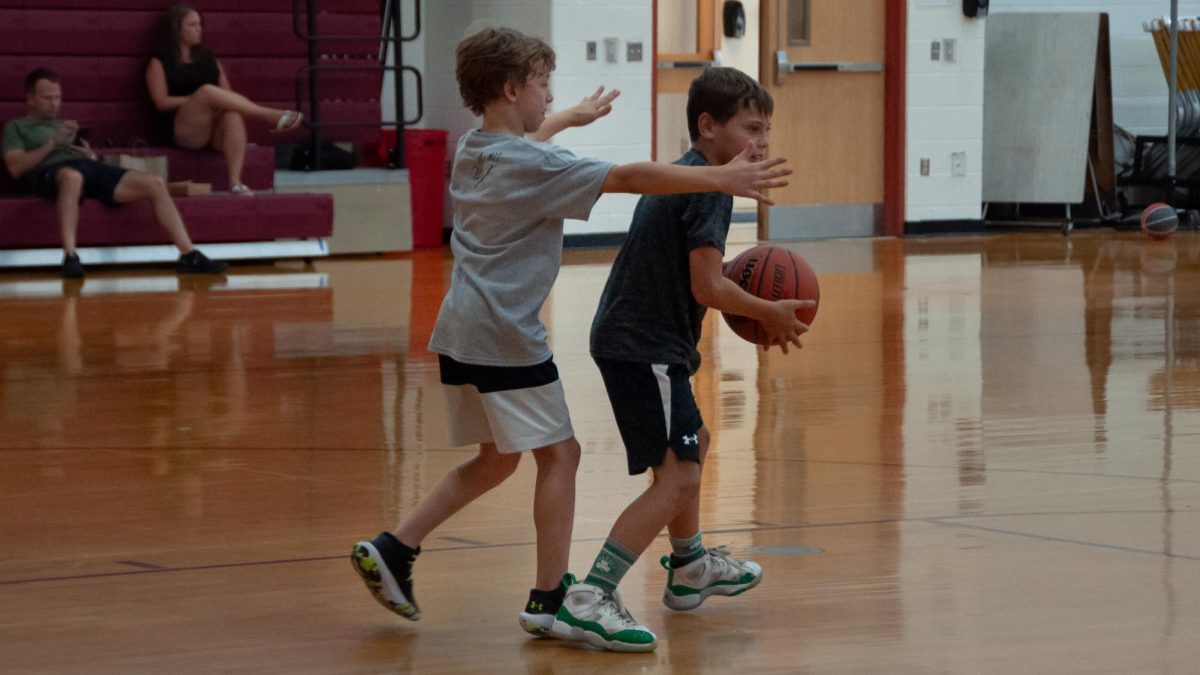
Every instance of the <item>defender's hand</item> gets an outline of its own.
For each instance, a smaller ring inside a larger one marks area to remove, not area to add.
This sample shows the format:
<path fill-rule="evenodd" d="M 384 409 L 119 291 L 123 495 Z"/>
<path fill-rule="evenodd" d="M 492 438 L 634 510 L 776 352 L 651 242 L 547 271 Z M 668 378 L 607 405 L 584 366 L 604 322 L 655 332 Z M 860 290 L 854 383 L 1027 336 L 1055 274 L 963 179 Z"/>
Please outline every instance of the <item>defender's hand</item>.
<path fill-rule="evenodd" d="M 620 91 L 616 89 L 610 91 L 605 95 L 604 86 L 600 86 L 592 95 L 586 97 L 570 109 L 571 117 L 571 126 L 585 126 L 610 113 L 612 109 L 612 102 L 620 95 Z"/>
<path fill-rule="evenodd" d="M 781 166 L 786 162 L 786 158 L 760 159 L 756 145 L 752 140 L 744 151 L 723 166 L 729 172 L 723 183 L 725 192 L 738 196 L 749 197 L 768 205 L 774 204 L 763 191 L 771 188 L 788 186 L 788 182 L 782 178 L 792 173 L 792 169 Z"/>

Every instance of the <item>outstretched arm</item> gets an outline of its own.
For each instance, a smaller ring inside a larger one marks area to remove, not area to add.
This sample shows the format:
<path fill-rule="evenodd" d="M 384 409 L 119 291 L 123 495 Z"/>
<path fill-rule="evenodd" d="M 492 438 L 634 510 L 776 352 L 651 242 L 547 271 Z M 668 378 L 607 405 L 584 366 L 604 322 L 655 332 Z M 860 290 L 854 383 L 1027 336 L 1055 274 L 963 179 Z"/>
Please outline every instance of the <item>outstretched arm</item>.
<path fill-rule="evenodd" d="M 789 184 L 782 178 L 792 173 L 791 169 L 781 166 L 787 159 L 778 158 L 756 162 L 749 160 L 755 151 L 755 145 L 751 142 L 742 153 L 725 165 L 696 167 L 652 162 L 641 162 L 617 166 L 609 172 L 601 190 L 606 193 L 615 192 L 642 194 L 673 194 L 717 191 L 755 199 L 769 205 L 774 203 L 762 192 L 769 188 L 783 187 Z"/>
<path fill-rule="evenodd" d="M 745 291 L 722 273 L 722 255 L 720 250 L 710 247 L 701 247 L 689 251 L 689 266 L 692 294 L 698 303 L 719 311 L 755 319 L 759 322 L 769 340 L 767 347 L 779 345 L 784 353 L 788 352 L 788 343 L 801 347 L 799 336 L 810 328 L 796 317 L 797 309 L 814 306 L 815 302 L 811 300 L 765 300 Z"/>
<path fill-rule="evenodd" d="M 576 126 L 585 126 L 606 115 L 611 112 L 613 100 L 620 95 L 620 91 L 615 89 L 605 94 L 603 85 L 590 96 L 585 97 L 580 103 L 570 108 L 547 116 L 538 130 L 527 135 L 529 139 L 537 141 L 545 141 L 566 128 Z"/>

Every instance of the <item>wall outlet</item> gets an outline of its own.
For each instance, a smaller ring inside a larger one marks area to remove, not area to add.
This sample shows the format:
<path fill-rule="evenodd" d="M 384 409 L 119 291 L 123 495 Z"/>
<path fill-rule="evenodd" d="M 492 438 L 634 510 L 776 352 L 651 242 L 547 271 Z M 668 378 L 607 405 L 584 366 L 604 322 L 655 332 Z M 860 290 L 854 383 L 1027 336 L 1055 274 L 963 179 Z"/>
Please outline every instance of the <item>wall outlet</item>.
<path fill-rule="evenodd" d="M 920 158 L 920 176 L 930 176 L 930 158 Z"/>
<path fill-rule="evenodd" d="M 626 43 L 627 49 L 627 62 L 638 62 L 642 61 L 642 43 L 639 41 L 630 41 Z"/>
<path fill-rule="evenodd" d="M 610 63 L 618 63 L 618 50 L 619 40 L 614 37 L 604 38 L 605 54 L 605 60 Z"/>
<path fill-rule="evenodd" d="M 966 153 L 962 151 L 951 153 L 951 172 L 954 177 L 964 177 L 967 175 L 966 162 Z"/>
<path fill-rule="evenodd" d="M 941 53 L 941 42 L 936 40 L 931 43 L 930 54 L 931 61 L 939 61 Z"/>
<path fill-rule="evenodd" d="M 948 63 L 952 63 L 956 62 L 956 39 L 951 38 L 942 40 L 942 60 Z"/>
<path fill-rule="evenodd" d="M 586 41 L 586 61 L 596 61 L 597 57 L 597 45 L 596 41 Z"/>

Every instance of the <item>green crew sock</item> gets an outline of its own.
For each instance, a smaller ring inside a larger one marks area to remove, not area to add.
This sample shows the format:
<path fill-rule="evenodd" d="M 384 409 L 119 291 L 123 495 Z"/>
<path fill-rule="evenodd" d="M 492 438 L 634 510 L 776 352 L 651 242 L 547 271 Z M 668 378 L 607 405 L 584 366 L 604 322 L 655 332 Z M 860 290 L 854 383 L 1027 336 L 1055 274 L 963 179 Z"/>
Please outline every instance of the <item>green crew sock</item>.
<path fill-rule="evenodd" d="M 594 585 L 609 590 L 615 590 L 625 574 L 636 561 L 637 557 L 624 546 L 612 538 L 607 538 L 583 583 Z"/>

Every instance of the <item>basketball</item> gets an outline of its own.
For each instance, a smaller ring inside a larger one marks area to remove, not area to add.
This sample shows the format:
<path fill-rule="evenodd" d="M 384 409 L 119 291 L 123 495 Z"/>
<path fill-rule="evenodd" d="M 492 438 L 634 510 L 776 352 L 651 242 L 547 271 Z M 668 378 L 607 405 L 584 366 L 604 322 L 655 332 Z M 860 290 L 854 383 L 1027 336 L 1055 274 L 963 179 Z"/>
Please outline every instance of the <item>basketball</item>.
<path fill-rule="evenodd" d="M 819 301 L 819 286 L 815 273 L 804 258 L 789 249 L 772 245 L 758 245 L 742 253 L 724 265 L 723 269 L 725 276 L 739 285 L 743 290 L 766 300 L 794 299 Z M 767 344 L 766 337 L 758 321 L 745 317 L 722 313 L 724 320 L 738 336 L 750 342 L 762 345 Z M 818 307 L 800 308 L 796 313 L 800 321 L 811 326 Z"/>
<path fill-rule="evenodd" d="M 1174 208 L 1164 203 L 1155 203 L 1146 207 L 1143 211 L 1140 219 L 1141 229 L 1149 236 L 1154 239 L 1165 239 L 1169 237 L 1178 229 L 1179 221 L 1177 214 Z"/>

